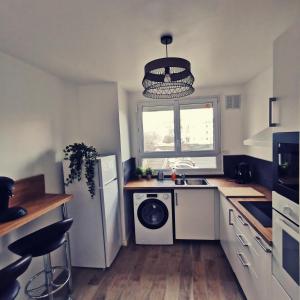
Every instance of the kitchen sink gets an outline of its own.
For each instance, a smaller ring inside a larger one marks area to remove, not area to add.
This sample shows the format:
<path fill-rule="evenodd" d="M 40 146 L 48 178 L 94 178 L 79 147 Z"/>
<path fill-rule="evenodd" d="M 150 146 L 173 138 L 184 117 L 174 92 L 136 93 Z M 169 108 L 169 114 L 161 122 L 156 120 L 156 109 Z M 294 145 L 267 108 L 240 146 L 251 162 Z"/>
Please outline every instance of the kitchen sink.
<path fill-rule="evenodd" d="M 185 180 L 187 185 L 208 185 L 208 181 L 207 183 L 206 179 L 202 178 L 190 178 Z"/>
<path fill-rule="evenodd" d="M 239 203 L 247 210 L 265 227 L 272 227 L 272 202 L 262 201 L 240 201 Z"/>
<path fill-rule="evenodd" d="M 183 179 L 179 178 L 175 180 L 175 185 L 198 185 L 202 186 L 204 185 L 208 185 L 208 181 L 207 183 L 206 179 L 202 178 L 193 178 Z"/>
<path fill-rule="evenodd" d="M 175 185 L 185 185 L 185 181 L 186 180 L 182 179 L 179 178 L 175 180 Z"/>

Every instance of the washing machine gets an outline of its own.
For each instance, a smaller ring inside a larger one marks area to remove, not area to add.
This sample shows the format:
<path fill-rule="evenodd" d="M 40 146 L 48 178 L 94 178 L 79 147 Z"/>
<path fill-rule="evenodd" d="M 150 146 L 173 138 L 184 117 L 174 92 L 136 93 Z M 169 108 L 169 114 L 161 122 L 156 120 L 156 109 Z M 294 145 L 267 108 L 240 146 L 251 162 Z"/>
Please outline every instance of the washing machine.
<path fill-rule="evenodd" d="M 133 193 L 135 233 L 135 238 L 136 244 L 149 245 L 169 245 L 173 244 L 173 230 L 172 197 L 172 193 Z"/>

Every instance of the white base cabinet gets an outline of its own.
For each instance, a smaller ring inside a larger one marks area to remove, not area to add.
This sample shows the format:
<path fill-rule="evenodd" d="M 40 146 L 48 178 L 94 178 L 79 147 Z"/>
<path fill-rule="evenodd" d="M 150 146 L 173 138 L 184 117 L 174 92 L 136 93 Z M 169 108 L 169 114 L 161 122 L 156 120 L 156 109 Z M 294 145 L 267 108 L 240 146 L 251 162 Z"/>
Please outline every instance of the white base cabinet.
<path fill-rule="evenodd" d="M 177 189 L 174 191 L 175 195 L 175 233 L 176 239 L 206 240 L 215 240 L 215 193 L 214 189 Z"/>
<path fill-rule="evenodd" d="M 248 300 L 269 300 L 272 286 L 271 281 L 272 277 L 271 272 L 271 249 L 262 238 L 242 216 L 237 211 L 224 196 L 220 195 L 220 239 L 222 247 Z"/>
<path fill-rule="evenodd" d="M 291 300 L 291 299 L 280 284 L 274 276 L 272 276 L 272 295 L 271 299 L 274 300 Z"/>
<path fill-rule="evenodd" d="M 236 260 L 237 260 L 232 249 L 233 249 L 233 245 L 235 241 L 234 229 L 233 226 L 235 221 L 235 217 L 233 209 L 229 202 L 221 195 L 220 196 L 220 241 L 223 249 L 232 267 L 235 263 L 236 265 Z"/>

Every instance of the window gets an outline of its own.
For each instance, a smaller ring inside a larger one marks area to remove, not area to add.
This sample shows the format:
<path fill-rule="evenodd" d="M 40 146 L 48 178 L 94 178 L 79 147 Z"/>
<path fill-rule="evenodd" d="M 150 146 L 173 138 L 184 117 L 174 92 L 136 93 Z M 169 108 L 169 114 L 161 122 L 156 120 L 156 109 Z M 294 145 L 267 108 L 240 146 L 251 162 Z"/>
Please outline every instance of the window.
<path fill-rule="evenodd" d="M 173 168 L 190 171 L 193 170 L 197 173 L 204 172 L 208 172 L 215 173 L 221 170 L 220 137 L 220 118 L 217 97 L 208 97 L 191 100 L 167 100 L 151 102 L 147 101 L 138 104 L 138 130 L 139 164 L 145 168 L 150 167 L 154 169 L 169 169 Z"/>
<path fill-rule="evenodd" d="M 159 106 L 157 107 L 144 107 L 142 114 L 143 129 L 144 143 L 144 151 L 147 152 L 174 151 L 175 151 L 174 130 L 174 111 L 172 107 L 165 107 Z"/>

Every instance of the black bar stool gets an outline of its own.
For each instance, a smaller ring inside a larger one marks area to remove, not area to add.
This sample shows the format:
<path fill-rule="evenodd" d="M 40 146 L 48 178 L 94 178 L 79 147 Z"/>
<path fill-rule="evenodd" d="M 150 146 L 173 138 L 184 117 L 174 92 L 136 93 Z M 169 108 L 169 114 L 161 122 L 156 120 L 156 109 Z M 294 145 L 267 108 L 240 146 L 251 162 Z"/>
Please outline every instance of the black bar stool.
<path fill-rule="evenodd" d="M 1 270 L 0 271 L 0 300 L 11 300 L 15 299 L 18 294 L 20 289 L 20 285 L 17 279 L 20 275 L 24 273 L 28 267 L 31 261 L 32 257 L 28 255 L 23 257 L 11 264 Z"/>
<path fill-rule="evenodd" d="M 43 228 L 20 239 L 9 245 L 8 247 L 10 251 L 21 256 L 28 255 L 35 257 L 43 256 L 44 266 L 44 270 L 43 270 L 32 277 L 27 284 L 25 288 L 25 293 L 32 299 L 53 299 L 53 295 L 65 286 L 70 281 L 71 271 L 68 267 L 57 266 L 53 267 L 51 263 L 51 258 L 50 253 L 62 246 L 66 241 L 65 233 L 69 230 L 74 220 L 70 218 L 58 222 Z M 60 275 L 58 276 L 59 282 L 53 278 L 56 271 L 61 271 Z M 63 278 L 60 277 L 64 274 Z"/>

